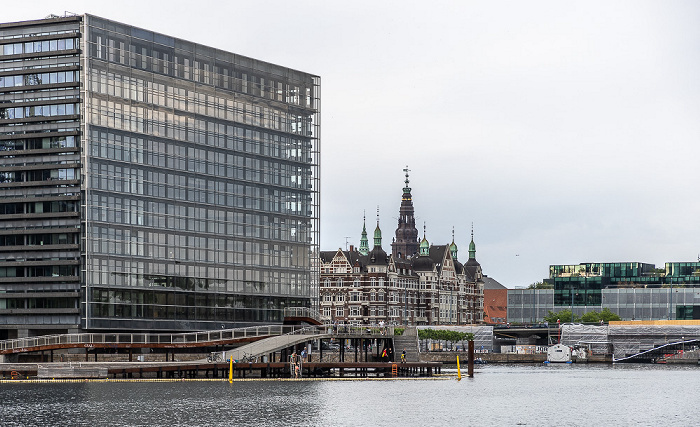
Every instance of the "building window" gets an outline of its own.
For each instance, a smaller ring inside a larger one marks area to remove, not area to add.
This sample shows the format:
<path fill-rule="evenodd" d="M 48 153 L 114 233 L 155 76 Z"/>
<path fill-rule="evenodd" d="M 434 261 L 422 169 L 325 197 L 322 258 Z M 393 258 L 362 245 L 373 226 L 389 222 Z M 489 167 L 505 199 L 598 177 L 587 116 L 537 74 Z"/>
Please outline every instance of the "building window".
<path fill-rule="evenodd" d="M 344 308 L 342 307 L 337 307 L 336 310 L 336 317 L 343 317 L 344 315 Z"/>

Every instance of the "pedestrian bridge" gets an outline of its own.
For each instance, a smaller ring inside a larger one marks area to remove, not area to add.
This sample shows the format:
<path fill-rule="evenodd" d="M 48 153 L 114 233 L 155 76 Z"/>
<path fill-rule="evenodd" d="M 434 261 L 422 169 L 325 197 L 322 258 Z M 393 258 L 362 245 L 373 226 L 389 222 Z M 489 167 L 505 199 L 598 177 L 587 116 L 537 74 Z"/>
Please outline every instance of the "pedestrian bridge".
<path fill-rule="evenodd" d="M 682 356 L 685 351 L 696 350 L 700 344 L 700 339 L 691 339 L 672 342 L 639 352 L 625 357 L 617 358 L 613 355 L 613 363 L 624 362 L 653 362 L 664 363 L 666 359 L 672 358 L 678 355 Z"/>
<path fill-rule="evenodd" d="M 0 341 L 0 354 L 11 354 L 73 348 L 101 349 L 142 348 L 157 348 L 170 349 L 208 347 L 228 345 L 250 342 L 273 336 L 287 334 L 313 327 L 297 325 L 267 325 L 250 327 L 197 332 L 175 333 L 164 334 L 158 333 L 85 333 L 46 335 Z"/>

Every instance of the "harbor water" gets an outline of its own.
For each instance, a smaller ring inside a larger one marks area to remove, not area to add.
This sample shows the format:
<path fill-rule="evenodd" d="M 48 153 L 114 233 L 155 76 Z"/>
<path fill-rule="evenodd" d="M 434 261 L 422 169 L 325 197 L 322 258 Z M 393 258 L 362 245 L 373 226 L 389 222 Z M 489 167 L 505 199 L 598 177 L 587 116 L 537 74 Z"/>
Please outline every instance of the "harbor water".
<path fill-rule="evenodd" d="M 487 365 L 478 367 L 474 378 L 420 379 L 376 381 L 368 380 L 342 381 L 288 381 L 172 382 L 0 383 L 0 425 L 30 425 L 197 426 L 257 425 L 262 426 L 410 426 L 426 425 L 445 426 L 501 426 L 524 425 L 535 426 L 662 425 L 666 426 L 695 424 L 699 411 L 694 400 L 700 393 L 700 369 L 696 366 L 628 365 Z"/>

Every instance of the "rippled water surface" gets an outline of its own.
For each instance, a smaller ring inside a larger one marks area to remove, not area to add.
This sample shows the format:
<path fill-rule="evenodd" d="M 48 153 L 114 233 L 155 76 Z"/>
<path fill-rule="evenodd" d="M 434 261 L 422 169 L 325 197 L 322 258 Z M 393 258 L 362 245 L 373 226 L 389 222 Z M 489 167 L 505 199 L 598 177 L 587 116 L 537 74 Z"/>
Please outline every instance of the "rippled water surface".
<path fill-rule="evenodd" d="M 370 426 L 458 425 L 491 426 L 525 425 L 536 426 L 563 425 L 569 426 L 634 425 L 694 425 L 697 421 L 696 399 L 700 394 L 700 368 L 642 365 L 600 366 L 596 365 L 510 366 L 488 365 L 477 370 L 474 379 L 363 381 L 240 381 L 231 385 L 225 382 L 168 382 L 39 384 L 0 384 L 0 425 L 112 425 L 116 426 L 159 425 Z"/>

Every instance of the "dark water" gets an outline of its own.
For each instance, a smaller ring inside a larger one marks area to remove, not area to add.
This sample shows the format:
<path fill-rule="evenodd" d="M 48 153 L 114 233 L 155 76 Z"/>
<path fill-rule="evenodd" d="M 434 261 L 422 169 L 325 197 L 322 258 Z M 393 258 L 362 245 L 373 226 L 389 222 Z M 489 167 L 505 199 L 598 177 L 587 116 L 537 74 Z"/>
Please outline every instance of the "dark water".
<path fill-rule="evenodd" d="M 103 425 L 126 426 L 172 425 L 353 426 L 453 426 L 509 426 L 513 425 L 550 426 L 696 425 L 700 411 L 696 402 L 700 394 L 700 368 L 644 365 L 598 366 L 594 365 L 516 366 L 487 366 L 477 370 L 475 379 L 366 381 L 276 381 L 216 382 L 23 384 L 0 384 L 0 425 Z"/>

